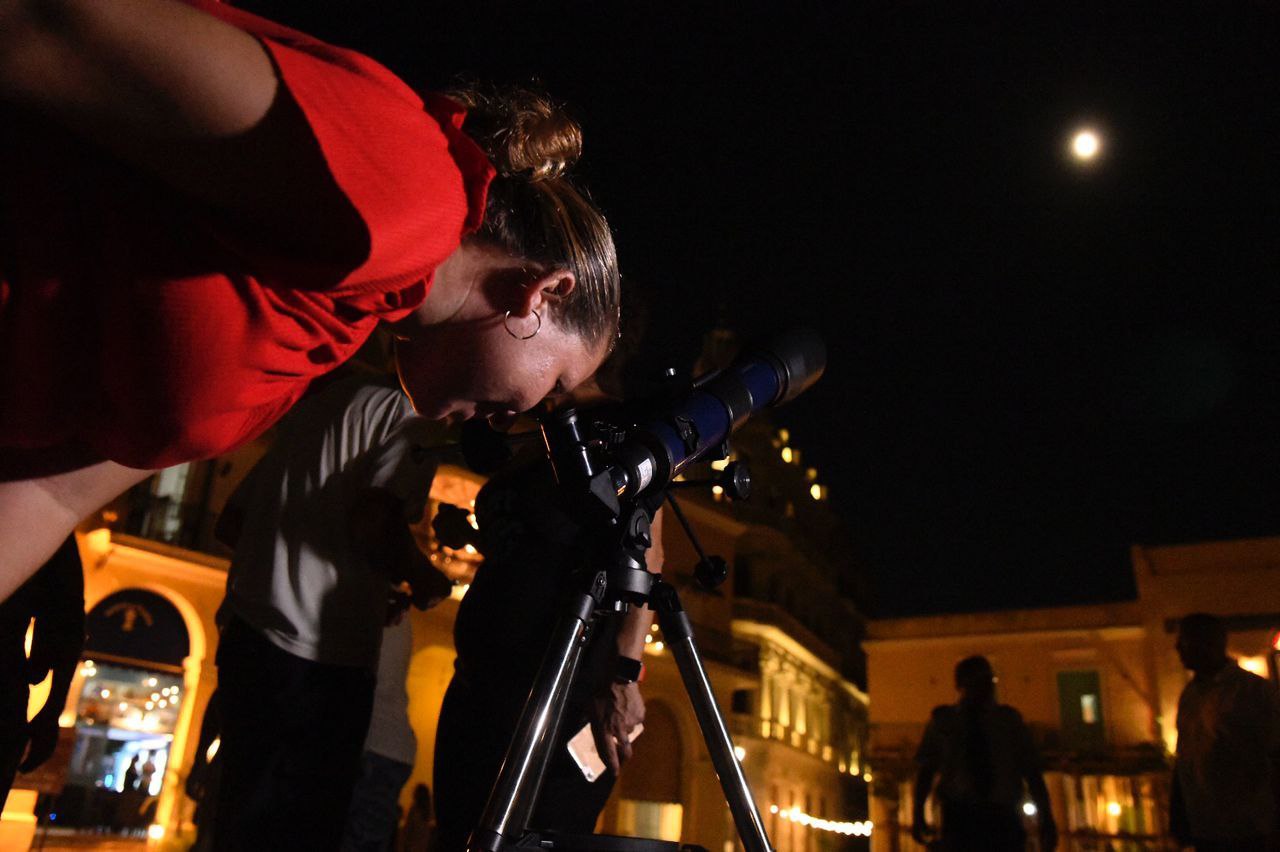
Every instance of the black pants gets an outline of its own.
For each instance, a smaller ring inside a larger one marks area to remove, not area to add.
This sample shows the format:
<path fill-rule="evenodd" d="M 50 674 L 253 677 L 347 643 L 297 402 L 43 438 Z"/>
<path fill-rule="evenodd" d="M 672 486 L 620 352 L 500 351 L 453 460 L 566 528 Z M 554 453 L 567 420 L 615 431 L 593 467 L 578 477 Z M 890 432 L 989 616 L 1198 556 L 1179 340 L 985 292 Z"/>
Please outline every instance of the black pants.
<path fill-rule="evenodd" d="M 1026 836 L 1017 806 L 943 802 L 942 810 L 941 848 L 947 852 L 1024 852 L 1026 845 Z"/>
<path fill-rule="evenodd" d="M 234 621 L 223 630 L 217 658 L 222 721 L 219 755 L 222 765 L 216 810 L 215 847 L 219 850 L 321 850 L 339 848 L 371 714 L 375 678 L 371 670 L 316 663 L 287 654 L 240 621 Z"/>
<path fill-rule="evenodd" d="M 435 852 L 458 852 L 465 849 L 467 838 L 479 820 L 499 770 L 527 694 L 512 690 L 495 694 L 470 687 L 465 679 L 455 676 L 445 695 L 437 732 L 434 772 L 437 831 Z M 567 706 L 564 727 L 553 751 L 530 827 L 567 833 L 591 833 L 616 780 L 614 774 L 608 770 L 593 783 L 587 782 L 567 751 L 566 742 L 585 724 L 582 707 Z"/>

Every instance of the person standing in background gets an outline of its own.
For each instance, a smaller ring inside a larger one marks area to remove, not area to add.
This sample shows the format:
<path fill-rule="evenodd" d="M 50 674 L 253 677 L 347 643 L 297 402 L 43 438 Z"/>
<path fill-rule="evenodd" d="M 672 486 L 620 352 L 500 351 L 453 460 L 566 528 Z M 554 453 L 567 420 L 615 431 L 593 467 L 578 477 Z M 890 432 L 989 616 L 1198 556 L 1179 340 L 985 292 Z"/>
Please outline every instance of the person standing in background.
<path fill-rule="evenodd" d="M 1176 720 L 1178 734 L 1171 806 L 1171 832 L 1181 846 L 1192 846 L 1199 852 L 1263 852 L 1277 848 L 1277 820 L 1280 779 L 1280 704 L 1275 684 L 1239 667 L 1227 654 L 1227 632 L 1222 620 L 1209 614 L 1193 613 L 1180 620 L 1176 649 L 1182 663 L 1193 675 L 1180 696 Z"/>
<path fill-rule="evenodd" d="M 918 772 L 914 790 L 912 837 L 923 846 L 933 842 L 935 833 L 925 819 L 925 804 L 937 776 L 936 796 L 942 811 L 940 848 L 949 852 L 1024 852 L 1026 843 L 1021 806 L 1026 790 L 1037 808 L 1042 852 L 1051 852 L 1057 846 L 1057 832 L 1038 754 L 1027 727 L 1017 709 L 996 702 L 994 671 L 986 657 L 974 656 L 964 659 L 955 667 L 955 685 L 960 694 L 956 704 L 935 707 L 917 753 Z"/>

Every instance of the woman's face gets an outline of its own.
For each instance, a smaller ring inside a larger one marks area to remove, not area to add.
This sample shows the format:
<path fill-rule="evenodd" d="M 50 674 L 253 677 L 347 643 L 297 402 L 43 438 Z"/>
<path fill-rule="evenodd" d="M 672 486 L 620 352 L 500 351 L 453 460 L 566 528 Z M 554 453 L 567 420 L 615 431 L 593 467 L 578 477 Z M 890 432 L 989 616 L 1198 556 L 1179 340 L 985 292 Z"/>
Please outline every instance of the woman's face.
<path fill-rule="evenodd" d="M 486 416 L 499 425 L 547 398 L 567 393 L 593 374 L 607 353 L 607 340 L 591 346 L 578 334 L 561 326 L 555 317 L 556 285 L 538 280 L 510 261 L 494 260 L 482 254 L 463 267 L 442 268 L 433 287 L 433 296 L 459 292 L 458 277 L 470 276 L 470 285 L 460 290 L 465 294 L 447 319 L 423 325 L 411 323 L 398 326 L 396 360 L 401 383 L 419 414 L 427 418 L 454 421 Z M 538 332 L 528 339 L 515 338 L 507 329 L 521 336 Z M 541 326 L 533 313 L 541 314 Z M 446 292 L 436 293 L 442 283 Z"/>

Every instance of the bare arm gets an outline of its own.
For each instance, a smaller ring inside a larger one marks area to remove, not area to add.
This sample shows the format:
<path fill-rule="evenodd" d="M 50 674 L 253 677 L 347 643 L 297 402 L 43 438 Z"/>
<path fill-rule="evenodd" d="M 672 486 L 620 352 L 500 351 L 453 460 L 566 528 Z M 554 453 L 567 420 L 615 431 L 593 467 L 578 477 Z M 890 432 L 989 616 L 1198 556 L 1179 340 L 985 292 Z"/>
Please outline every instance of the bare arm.
<path fill-rule="evenodd" d="M 598 751 L 608 767 L 616 774 L 633 753 L 629 738 L 630 732 L 645 719 L 645 707 L 638 683 L 613 683 L 608 684 L 592 703 L 592 728 Z M 618 656 L 642 660 L 645 642 L 655 615 L 649 607 L 632 606 L 621 622 L 616 640 Z M 651 529 L 653 544 L 646 553 L 646 568 L 650 573 L 661 575 L 664 561 L 662 537 L 663 512 L 661 507 L 654 517 Z"/>
<path fill-rule="evenodd" d="M 192 6 L 170 0 L 0 0 L 0 99 L 35 110 L 185 194 L 252 226 L 283 246 L 350 259 L 366 248 L 360 243 L 333 245 L 334 234 L 359 234 L 333 226 L 333 222 L 352 224 L 353 209 L 328 175 L 324 160 L 297 105 L 282 92 L 271 58 L 258 38 Z M 298 199 L 301 186 L 307 187 L 305 202 Z"/>
<path fill-rule="evenodd" d="M 940 769 L 942 744 L 937 721 L 941 707 L 934 711 L 926 727 L 915 758 L 918 768 L 913 789 L 913 802 L 911 832 L 913 839 L 921 845 L 927 845 L 935 835 L 935 830 L 926 821 L 926 803 L 932 791 L 934 779 Z"/>
<path fill-rule="evenodd" d="M 129 132 L 118 143 L 141 148 L 159 140 L 235 136 L 251 129 L 264 118 L 276 95 L 277 79 L 266 52 L 255 38 L 192 7 L 169 0 L 0 0 L 0 94 L 58 117 L 77 130 Z"/>
<path fill-rule="evenodd" d="M 112 462 L 101 462 L 88 467 L 36 479 L 0 482 L 0 541 L 6 544 L 0 551 L 0 601 L 4 600 L 20 586 L 53 554 L 79 521 L 131 486 L 151 475 L 155 471 L 130 469 Z"/>

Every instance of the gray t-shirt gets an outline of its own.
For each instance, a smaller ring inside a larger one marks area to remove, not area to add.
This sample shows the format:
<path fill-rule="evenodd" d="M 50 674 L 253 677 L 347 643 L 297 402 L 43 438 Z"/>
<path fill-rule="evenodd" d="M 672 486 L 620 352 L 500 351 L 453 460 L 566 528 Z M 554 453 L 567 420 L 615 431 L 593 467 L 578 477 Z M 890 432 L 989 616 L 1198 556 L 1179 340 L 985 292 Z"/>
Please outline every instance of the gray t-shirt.
<path fill-rule="evenodd" d="M 286 652 L 316 662 L 372 668 L 376 665 L 388 603 L 389 577 L 358 554 L 348 536 L 349 513 L 357 495 L 370 487 L 387 489 L 403 502 L 406 523 L 421 519 L 440 454 L 426 448 L 438 440 L 440 425 L 414 415 L 410 402 L 398 387 L 359 378 L 340 382 L 295 407 L 281 425 L 271 449 L 232 497 L 244 517 L 228 577 L 226 598 L 218 619 L 239 618 Z"/>

